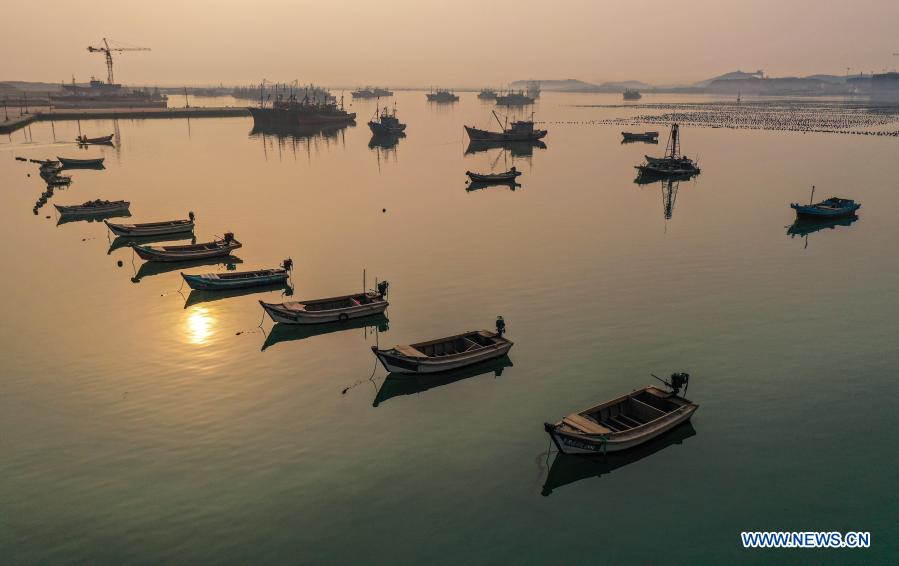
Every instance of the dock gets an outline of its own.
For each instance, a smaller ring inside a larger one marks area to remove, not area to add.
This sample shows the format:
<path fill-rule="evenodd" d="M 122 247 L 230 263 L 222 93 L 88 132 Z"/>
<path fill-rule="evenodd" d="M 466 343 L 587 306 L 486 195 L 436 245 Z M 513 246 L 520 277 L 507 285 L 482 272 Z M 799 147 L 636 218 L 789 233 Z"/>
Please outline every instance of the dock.
<path fill-rule="evenodd" d="M 27 114 L 22 114 L 19 116 L 11 117 L 7 120 L 0 120 L 0 133 L 10 133 L 28 125 L 37 119 L 37 113 L 29 113 Z"/>
<path fill-rule="evenodd" d="M 52 109 L 44 111 L 37 111 L 12 118 L 7 121 L 0 121 L 0 133 L 11 133 L 35 121 L 61 120 L 102 119 L 115 119 L 124 118 L 147 119 L 184 118 L 203 118 L 245 116 L 249 116 L 249 110 L 245 107 L 230 107 L 191 107 L 169 108 L 114 108 Z"/>

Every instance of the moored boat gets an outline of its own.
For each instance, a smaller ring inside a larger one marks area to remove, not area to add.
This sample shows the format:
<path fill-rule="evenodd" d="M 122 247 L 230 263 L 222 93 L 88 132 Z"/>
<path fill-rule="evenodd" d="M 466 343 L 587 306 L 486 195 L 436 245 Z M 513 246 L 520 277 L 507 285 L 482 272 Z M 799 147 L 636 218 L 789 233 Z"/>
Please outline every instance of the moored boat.
<path fill-rule="evenodd" d="M 146 223 L 120 224 L 115 223 L 105 222 L 110 231 L 119 236 L 136 237 L 155 236 L 193 231 L 195 226 L 194 221 L 195 217 L 193 212 L 189 212 L 188 219 L 184 219 Z"/>
<path fill-rule="evenodd" d="M 225 290 L 236 289 L 277 284 L 286 282 L 289 277 L 292 266 L 292 260 L 286 258 L 279 268 L 257 270 L 251 271 L 229 271 L 196 275 L 181 273 L 182 277 L 191 289 L 200 290 Z"/>
<path fill-rule="evenodd" d="M 623 93 L 623 100 L 639 100 L 643 97 L 639 91 L 632 89 L 626 89 Z"/>
<path fill-rule="evenodd" d="M 369 121 L 368 125 L 374 135 L 397 135 L 403 133 L 407 125 L 400 122 L 397 116 L 395 104 L 393 111 L 389 111 L 386 106 L 381 111 L 376 107 L 375 115 L 373 120 Z"/>
<path fill-rule="evenodd" d="M 642 132 L 638 133 L 626 132 L 621 132 L 624 141 L 656 141 L 660 133 L 653 131 L 648 132 Z"/>
<path fill-rule="evenodd" d="M 634 391 L 628 394 L 567 416 L 555 423 L 544 423 L 544 427 L 559 451 L 568 454 L 591 454 L 621 451 L 640 445 L 664 433 L 689 420 L 699 406 L 680 395 L 680 388 L 688 385 L 690 375 L 683 373 L 674 373 L 670 382 L 662 380 L 672 391 L 665 391 L 652 385 Z"/>
<path fill-rule="evenodd" d="M 114 134 L 110 134 L 110 135 L 92 138 L 82 135 L 76 138 L 76 142 L 81 145 L 94 144 L 111 144 Z"/>
<path fill-rule="evenodd" d="M 832 197 L 814 204 L 810 201 L 809 205 L 804 205 L 797 203 L 791 203 L 791 208 L 796 211 L 797 217 L 813 219 L 828 219 L 849 216 L 853 215 L 862 205 L 851 199 L 847 199 L 836 197 Z M 812 200 L 815 189 L 813 185 L 812 190 Z"/>
<path fill-rule="evenodd" d="M 505 172 L 497 173 L 484 174 L 466 171 L 466 175 L 473 181 L 486 183 L 493 182 L 506 182 L 513 181 L 522 173 L 513 166 L 511 169 Z"/>
<path fill-rule="evenodd" d="M 427 100 L 433 102 L 453 102 L 459 100 L 459 96 L 452 92 L 448 90 L 444 89 L 438 89 L 435 91 L 433 91 L 426 94 Z"/>
<path fill-rule="evenodd" d="M 501 316 L 497 318 L 497 332 L 485 330 L 467 332 L 443 338 L 407 345 L 399 345 L 389 349 L 380 349 L 373 345 L 371 350 L 387 371 L 399 374 L 428 374 L 457 369 L 507 355 L 514 343 L 504 337 L 505 324 Z"/>
<path fill-rule="evenodd" d="M 495 99 L 497 105 L 506 106 L 524 106 L 534 104 L 535 98 L 526 94 L 521 91 L 516 92 L 510 91 L 505 94 L 497 95 Z"/>
<path fill-rule="evenodd" d="M 57 157 L 58 160 L 64 168 L 99 168 L 103 166 L 104 160 L 106 158 L 82 159 Z"/>
<path fill-rule="evenodd" d="M 495 100 L 497 96 L 497 91 L 492 89 L 486 88 L 481 89 L 477 96 L 480 100 Z"/>
<path fill-rule="evenodd" d="M 195 244 L 160 246 L 143 245 L 132 243 L 131 246 L 143 260 L 166 262 L 186 261 L 226 256 L 243 246 L 240 242 L 234 239 L 233 233 L 227 232 L 222 239 L 217 239 L 210 242 Z"/>
<path fill-rule="evenodd" d="M 681 153 L 680 145 L 679 124 L 672 125 L 664 156 L 660 158 L 645 156 L 645 163 L 635 166 L 641 175 L 645 175 L 657 177 L 689 176 L 701 173 L 701 171 L 696 162 Z"/>
<path fill-rule="evenodd" d="M 539 140 L 547 135 L 547 130 L 535 129 L 533 119 L 513 121 L 509 127 L 508 118 L 505 123 L 501 121 L 494 111 L 493 116 L 502 129 L 502 132 L 494 132 L 480 129 L 468 126 L 464 127 L 471 141 L 534 141 Z"/>
<path fill-rule="evenodd" d="M 117 212 L 124 212 L 129 210 L 130 202 L 122 200 L 116 201 L 100 200 L 99 199 L 92 201 L 88 201 L 79 205 L 53 205 L 61 215 L 77 215 L 81 216 L 100 215 Z"/>
<path fill-rule="evenodd" d="M 275 323 L 296 324 L 315 324 L 333 322 L 340 322 L 384 312 L 389 304 L 386 298 L 388 286 L 387 280 L 378 283 L 376 291 L 320 299 L 292 301 L 277 304 L 260 301 L 262 307 Z"/>

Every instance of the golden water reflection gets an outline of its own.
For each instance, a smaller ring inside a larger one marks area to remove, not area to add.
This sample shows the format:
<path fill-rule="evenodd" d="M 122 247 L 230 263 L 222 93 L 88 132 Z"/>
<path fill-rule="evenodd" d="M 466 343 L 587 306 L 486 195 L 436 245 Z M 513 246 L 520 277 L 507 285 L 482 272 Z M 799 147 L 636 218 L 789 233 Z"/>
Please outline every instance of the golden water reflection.
<path fill-rule="evenodd" d="M 215 320 L 208 308 L 203 306 L 198 305 L 188 309 L 185 326 L 187 341 L 192 344 L 201 345 L 207 343 L 214 331 L 213 329 Z"/>

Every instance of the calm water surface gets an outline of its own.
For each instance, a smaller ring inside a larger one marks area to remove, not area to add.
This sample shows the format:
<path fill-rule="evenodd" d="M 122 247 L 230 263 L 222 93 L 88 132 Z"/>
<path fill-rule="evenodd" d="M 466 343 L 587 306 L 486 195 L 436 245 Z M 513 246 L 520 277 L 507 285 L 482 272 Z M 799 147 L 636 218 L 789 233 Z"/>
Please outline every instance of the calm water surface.
<path fill-rule="evenodd" d="M 620 143 L 619 127 L 578 123 L 638 112 L 573 105 L 619 102 L 616 96 L 545 94 L 535 110 L 550 130 L 544 150 L 467 152 L 462 124 L 491 126 L 491 107 L 466 92 L 454 106 L 429 105 L 418 91 L 395 97 L 409 134 L 393 147 L 371 147 L 367 122 L 376 103 L 357 101 L 358 125 L 332 132 L 281 137 L 251 133 L 251 118 L 38 123 L 0 140 L 2 302 L 0 402 L 0 563 L 55 562 L 534 563 L 726 562 L 765 559 L 886 562 L 897 553 L 896 443 L 899 296 L 897 143 L 895 138 L 693 128 L 683 130 L 684 151 L 699 158 L 703 174 L 674 188 L 634 184 L 634 164 L 665 147 Z M 102 222 L 59 223 L 51 205 L 31 211 L 43 188 L 34 165 L 13 161 L 15 157 L 106 156 L 106 171 L 73 171 L 74 182 L 48 202 L 67 205 L 95 198 L 129 199 L 134 222 L 179 218 L 195 210 L 199 241 L 231 230 L 242 243 L 239 268 L 271 267 L 290 255 L 295 260 L 294 298 L 329 296 L 361 290 L 363 273 L 391 281 L 388 322 L 273 333 L 256 300 L 282 301 L 283 289 L 214 299 L 182 288 L 178 271 L 213 272 L 224 266 L 148 268 L 126 247 L 115 249 Z M 631 456 L 602 462 L 560 458 L 550 448 L 541 423 L 650 383 L 650 374 L 690 371 L 689 396 L 701 406 L 691 425 Z M 515 343 L 508 363 L 433 382 L 386 382 L 368 349 L 490 327 L 501 313 Z M 871 530 L 874 543 L 869 551 L 745 551 L 738 545 L 740 530 Z M 857 222 L 790 236 L 791 202 L 806 200 L 814 183 L 820 196 L 847 196 L 863 203 Z M 466 191 L 464 172 L 514 166 L 522 170 L 521 187 Z M 80 129 L 89 136 L 119 132 L 119 147 L 80 150 L 67 143 Z"/>

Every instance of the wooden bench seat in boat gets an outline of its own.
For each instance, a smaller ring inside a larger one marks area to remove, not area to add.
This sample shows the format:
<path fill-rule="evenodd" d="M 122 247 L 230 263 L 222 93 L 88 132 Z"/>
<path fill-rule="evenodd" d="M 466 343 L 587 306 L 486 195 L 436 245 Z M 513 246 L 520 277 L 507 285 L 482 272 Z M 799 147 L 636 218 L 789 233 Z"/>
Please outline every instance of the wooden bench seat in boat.
<path fill-rule="evenodd" d="M 418 350 L 411 346 L 405 345 L 397 345 L 394 349 L 402 355 L 409 357 L 427 357 L 426 355 Z"/>
<path fill-rule="evenodd" d="M 568 425 L 587 434 L 606 434 L 612 432 L 612 430 L 603 426 L 596 422 L 581 415 L 575 414 L 563 418 L 563 422 Z"/>

